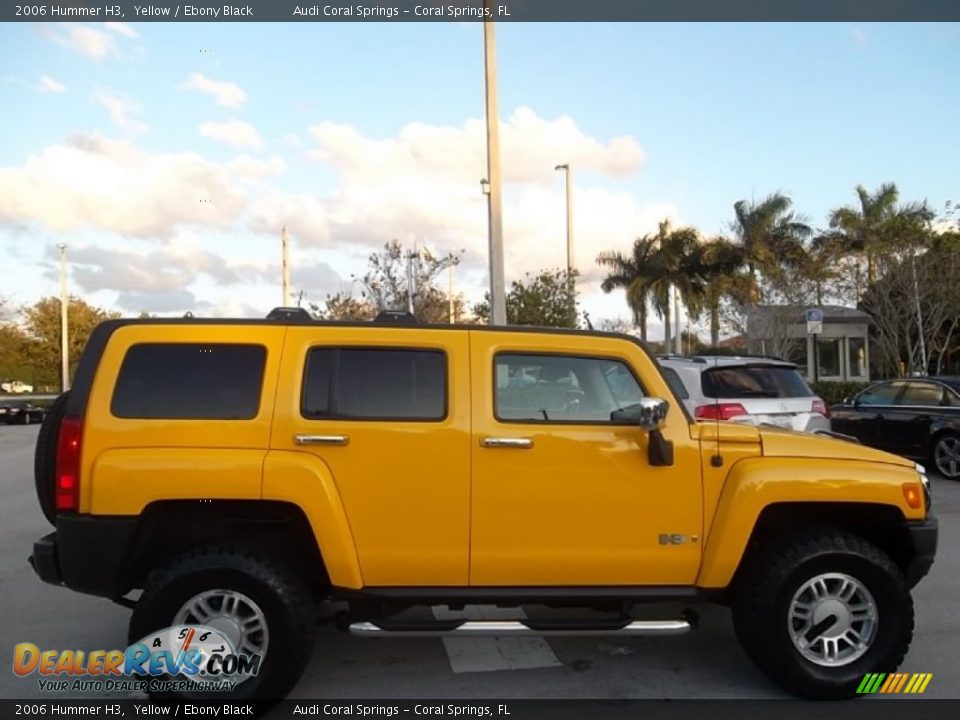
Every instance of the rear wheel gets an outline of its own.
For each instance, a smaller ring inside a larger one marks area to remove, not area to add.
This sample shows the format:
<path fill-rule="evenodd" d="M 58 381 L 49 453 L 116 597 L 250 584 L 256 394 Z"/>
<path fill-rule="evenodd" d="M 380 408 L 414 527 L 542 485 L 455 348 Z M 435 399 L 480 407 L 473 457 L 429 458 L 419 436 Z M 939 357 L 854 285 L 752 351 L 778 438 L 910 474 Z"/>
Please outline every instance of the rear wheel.
<path fill-rule="evenodd" d="M 202 548 L 183 555 L 152 575 L 130 619 L 129 642 L 135 643 L 170 627 L 185 625 L 209 627 L 228 640 L 236 655 L 260 658 L 257 673 L 245 676 L 233 690 L 211 693 L 202 691 L 154 692 L 155 697 L 184 699 L 199 698 L 249 700 L 277 700 L 283 698 L 298 681 L 311 654 L 315 627 L 315 607 L 310 591 L 299 575 L 280 560 L 237 546 L 222 545 Z"/>
<path fill-rule="evenodd" d="M 837 699 L 852 696 L 866 673 L 895 671 L 903 659 L 911 642 L 914 622 L 913 605 L 905 579 L 893 561 L 877 547 L 858 536 L 841 531 L 823 528 L 773 542 L 752 561 L 739 579 L 733 610 L 734 627 L 745 651 L 766 675 L 792 693 L 810 698 Z"/>
<path fill-rule="evenodd" d="M 943 477 L 950 480 L 960 479 L 960 436 L 952 434 L 944 434 L 937 438 L 932 451 L 932 458 L 934 466 Z"/>
<path fill-rule="evenodd" d="M 52 525 L 56 523 L 55 495 L 57 446 L 61 422 L 65 414 L 69 392 L 64 392 L 53 402 L 45 416 L 39 432 L 35 449 L 34 467 L 35 475 L 35 486 L 39 503 L 43 514 Z"/>

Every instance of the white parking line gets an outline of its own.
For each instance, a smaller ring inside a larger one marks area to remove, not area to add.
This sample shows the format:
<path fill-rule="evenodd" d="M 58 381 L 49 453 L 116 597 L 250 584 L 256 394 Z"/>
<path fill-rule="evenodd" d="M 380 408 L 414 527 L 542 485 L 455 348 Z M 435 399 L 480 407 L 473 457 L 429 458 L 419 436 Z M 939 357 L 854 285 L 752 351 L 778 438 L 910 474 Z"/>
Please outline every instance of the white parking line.
<path fill-rule="evenodd" d="M 491 637 L 463 638 L 442 638 L 453 673 L 458 673 L 554 667 L 562 665 L 545 639 L 540 637 Z M 465 618 L 469 620 L 517 620 L 526 617 L 522 610 L 489 606 L 467 606 L 464 611 L 453 612 L 444 607 L 433 607 L 432 611 L 436 619 Z"/>

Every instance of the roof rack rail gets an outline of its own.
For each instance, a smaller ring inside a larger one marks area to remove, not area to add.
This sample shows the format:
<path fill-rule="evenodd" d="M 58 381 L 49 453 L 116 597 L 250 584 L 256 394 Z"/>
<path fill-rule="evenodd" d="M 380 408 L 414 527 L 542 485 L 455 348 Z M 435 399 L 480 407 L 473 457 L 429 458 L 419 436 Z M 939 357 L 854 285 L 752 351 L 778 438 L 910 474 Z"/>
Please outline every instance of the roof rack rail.
<path fill-rule="evenodd" d="M 272 320 L 311 320 L 312 318 L 308 311 L 304 308 L 298 307 L 275 307 L 267 314 L 266 318 Z"/>
<path fill-rule="evenodd" d="M 400 310 L 383 310 L 374 318 L 373 322 L 378 323 L 407 324 L 420 324 L 417 319 L 411 312 Z"/>
<path fill-rule="evenodd" d="M 657 354 L 655 358 L 659 359 L 678 360 L 683 360 L 698 363 L 705 363 L 706 361 L 703 357 L 673 354 L 667 353 L 669 354 Z"/>

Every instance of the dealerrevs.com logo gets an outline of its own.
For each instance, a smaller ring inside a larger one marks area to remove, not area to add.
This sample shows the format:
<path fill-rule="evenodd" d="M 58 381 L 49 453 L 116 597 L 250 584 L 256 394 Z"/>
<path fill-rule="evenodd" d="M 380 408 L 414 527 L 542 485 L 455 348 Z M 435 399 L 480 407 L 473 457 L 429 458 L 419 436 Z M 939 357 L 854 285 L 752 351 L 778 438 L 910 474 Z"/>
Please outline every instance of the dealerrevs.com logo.
<path fill-rule="evenodd" d="M 37 674 L 40 691 L 61 692 L 227 692 L 258 674 L 262 660 L 260 654 L 239 654 L 225 635 L 210 627 L 189 625 L 168 627 L 148 636 L 122 650 L 41 650 L 36 644 L 25 642 L 14 646 L 13 673 L 24 678 Z"/>

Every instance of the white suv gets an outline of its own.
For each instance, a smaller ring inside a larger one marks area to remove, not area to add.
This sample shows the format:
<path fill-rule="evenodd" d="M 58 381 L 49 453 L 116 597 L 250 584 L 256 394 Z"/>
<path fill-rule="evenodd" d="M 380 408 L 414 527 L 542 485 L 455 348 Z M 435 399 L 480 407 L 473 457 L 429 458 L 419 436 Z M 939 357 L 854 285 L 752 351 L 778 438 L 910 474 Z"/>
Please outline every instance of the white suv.
<path fill-rule="evenodd" d="M 769 425 L 806 432 L 829 432 L 831 428 L 828 409 L 824 401 L 814 394 L 794 363 L 765 357 L 729 356 L 702 356 L 690 357 L 669 355 L 657 357 L 665 377 L 694 418 L 701 420 L 726 420 L 757 425 Z"/>

